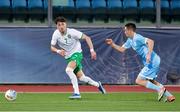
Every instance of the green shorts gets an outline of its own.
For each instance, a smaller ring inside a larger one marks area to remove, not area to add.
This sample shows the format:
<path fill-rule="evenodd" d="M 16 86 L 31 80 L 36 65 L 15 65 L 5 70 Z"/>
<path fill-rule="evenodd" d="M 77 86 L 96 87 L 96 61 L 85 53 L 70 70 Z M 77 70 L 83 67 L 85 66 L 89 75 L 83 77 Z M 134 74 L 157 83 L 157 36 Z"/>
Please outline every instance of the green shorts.
<path fill-rule="evenodd" d="M 66 59 L 68 63 L 72 61 L 75 61 L 76 63 L 76 69 L 75 67 L 74 72 L 75 74 L 81 70 L 82 70 L 82 64 L 81 63 L 83 58 L 83 54 L 81 53 L 75 52 L 77 53 L 74 53 L 71 57 Z"/>

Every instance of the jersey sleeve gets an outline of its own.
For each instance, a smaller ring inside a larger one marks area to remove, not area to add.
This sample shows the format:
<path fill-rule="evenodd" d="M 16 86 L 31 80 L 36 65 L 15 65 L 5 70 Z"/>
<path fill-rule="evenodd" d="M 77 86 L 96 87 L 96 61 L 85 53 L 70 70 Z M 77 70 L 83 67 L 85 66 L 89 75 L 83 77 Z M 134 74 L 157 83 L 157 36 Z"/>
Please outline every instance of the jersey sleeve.
<path fill-rule="evenodd" d="M 142 36 L 140 34 L 136 39 L 137 42 L 142 44 L 146 44 L 147 43 L 147 39 L 149 39 Z"/>
<path fill-rule="evenodd" d="M 83 33 L 75 29 L 71 29 L 71 32 L 74 38 L 77 39 L 81 39 L 83 35 Z"/>
<path fill-rule="evenodd" d="M 131 48 L 131 46 L 130 39 L 129 39 L 121 46 L 124 47 L 126 49 Z"/>
<path fill-rule="evenodd" d="M 51 43 L 51 45 L 55 46 L 57 42 L 57 37 L 55 31 L 52 36 Z"/>

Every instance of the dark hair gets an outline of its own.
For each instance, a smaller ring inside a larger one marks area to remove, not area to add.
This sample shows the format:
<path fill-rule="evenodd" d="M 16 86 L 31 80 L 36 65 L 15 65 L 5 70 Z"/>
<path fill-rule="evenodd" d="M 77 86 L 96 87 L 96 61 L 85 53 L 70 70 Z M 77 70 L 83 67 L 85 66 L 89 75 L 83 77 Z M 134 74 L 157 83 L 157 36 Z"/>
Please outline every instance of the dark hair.
<path fill-rule="evenodd" d="M 131 30 L 136 31 L 136 25 L 133 23 L 128 23 L 124 26 L 128 28 L 126 29 L 133 29 Z"/>
<path fill-rule="evenodd" d="M 59 22 L 66 22 L 66 20 L 62 15 L 61 17 L 57 17 L 55 20 L 55 24 L 57 24 Z"/>

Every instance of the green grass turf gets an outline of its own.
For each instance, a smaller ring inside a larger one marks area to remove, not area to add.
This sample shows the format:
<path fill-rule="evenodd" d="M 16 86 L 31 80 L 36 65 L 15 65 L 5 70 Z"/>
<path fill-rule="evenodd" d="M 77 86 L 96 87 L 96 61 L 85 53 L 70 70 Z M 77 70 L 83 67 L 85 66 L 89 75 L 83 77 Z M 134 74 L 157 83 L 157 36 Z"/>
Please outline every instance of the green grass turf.
<path fill-rule="evenodd" d="M 103 95 L 99 93 L 81 93 L 82 99 L 78 100 L 69 100 L 68 98 L 70 94 L 71 93 L 18 93 L 18 96 L 16 100 L 12 102 L 8 101 L 4 98 L 4 94 L 0 93 L 0 111 L 52 111 L 140 111 L 138 110 L 147 111 L 180 111 L 180 94 L 178 93 L 173 93 L 176 97 L 176 101 L 172 103 L 168 103 L 160 102 L 157 101 L 157 94 L 155 93 L 111 93 L 104 95 Z"/>

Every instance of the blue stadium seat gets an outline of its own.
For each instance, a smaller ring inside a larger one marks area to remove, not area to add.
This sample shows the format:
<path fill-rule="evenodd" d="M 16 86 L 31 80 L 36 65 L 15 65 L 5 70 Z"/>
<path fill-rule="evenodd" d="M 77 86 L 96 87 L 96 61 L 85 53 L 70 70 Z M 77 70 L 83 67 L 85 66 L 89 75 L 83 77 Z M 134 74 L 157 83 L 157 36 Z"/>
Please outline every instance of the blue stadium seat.
<path fill-rule="evenodd" d="M 76 10 L 74 0 L 53 0 L 53 17 L 56 18 L 58 16 L 64 16 L 64 17 L 68 19 L 66 20 L 71 20 L 72 22 L 76 21 L 76 15 L 75 14 Z"/>
<path fill-rule="evenodd" d="M 155 4 L 153 0 L 140 0 L 139 4 L 140 8 L 140 15 L 141 19 L 146 20 L 150 20 L 151 22 L 155 22 L 156 18 L 156 9 Z"/>
<path fill-rule="evenodd" d="M 27 21 L 28 20 L 27 9 L 27 4 L 26 0 L 12 0 L 12 5 L 13 17 L 18 20 L 22 20 Z"/>
<path fill-rule="evenodd" d="M 44 2 L 43 1 L 44 10 L 44 14 L 45 18 L 47 18 L 48 8 L 48 0 L 43 0 Z"/>
<path fill-rule="evenodd" d="M 138 23 L 139 19 L 139 13 L 138 4 L 136 0 L 124 0 L 123 3 L 123 8 L 124 6 L 123 12 L 126 19 L 132 19 L 137 21 Z"/>
<path fill-rule="evenodd" d="M 7 20 L 7 18 L 10 22 L 12 18 L 11 6 L 10 1 L 11 0 L 0 0 L 0 19 L 3 20 Z"/>
<path fill-rule="evenodd" d="M 33 20 L 40 20 L 42 23 L 44 20 L 44 9 L 42 0 L 28 0 L 28 9 L 29 17 Z"/>
<path fill-rule="evenodd" d="M 104 0 L 92 0 L 92 7 L 93 15 L 96 20 L 104 20 L 106 23 L 108 21 L 107 10 L 106 5 L 106 1 Z"/>
<path fill-rule="evenodd" d="M 53 14 L 53 18 L 57 17 L 58 16 L 62 16 L 62 5 L 65 3 L 62 3 L 62 0 L 53 0 L 52 2 Z M 66 4 L 67 4 L 67 3 L 66 2 Z"/>
<path fill-rule="evenodd" d="M 108 14 L 110 19 L 113 20 L 118 20 L 123 21 L 123 10 L 122 1 L 120 0 L 108 0 L 107 2 L 108 10 Z"/>
<path fill-rule="evenodd" d="M 171 4 L 170 2 L 171 6 L 172 19 L 175 20 L 180 20 L 180 0 L 171 0 Z"/>
<path fill-rule="evenodd" d="M 161 19 L 166 21 L 169 22 L 171 21 L 170 8 L 169 0 L 161 0 Z"/>
<path fill-rule="evenodd" d="M 44 9 L 46 9 L 47 11 L 48 7 L 48 0 L 43 0 Z"/>
<path fill-rule="evenodd" d="M 76 0 L 76 11 L 77 17 L 81 20 L 88 20 L 90 23 L 92 20 L 92 12 L 91 5 L 89 0 Z"/>

